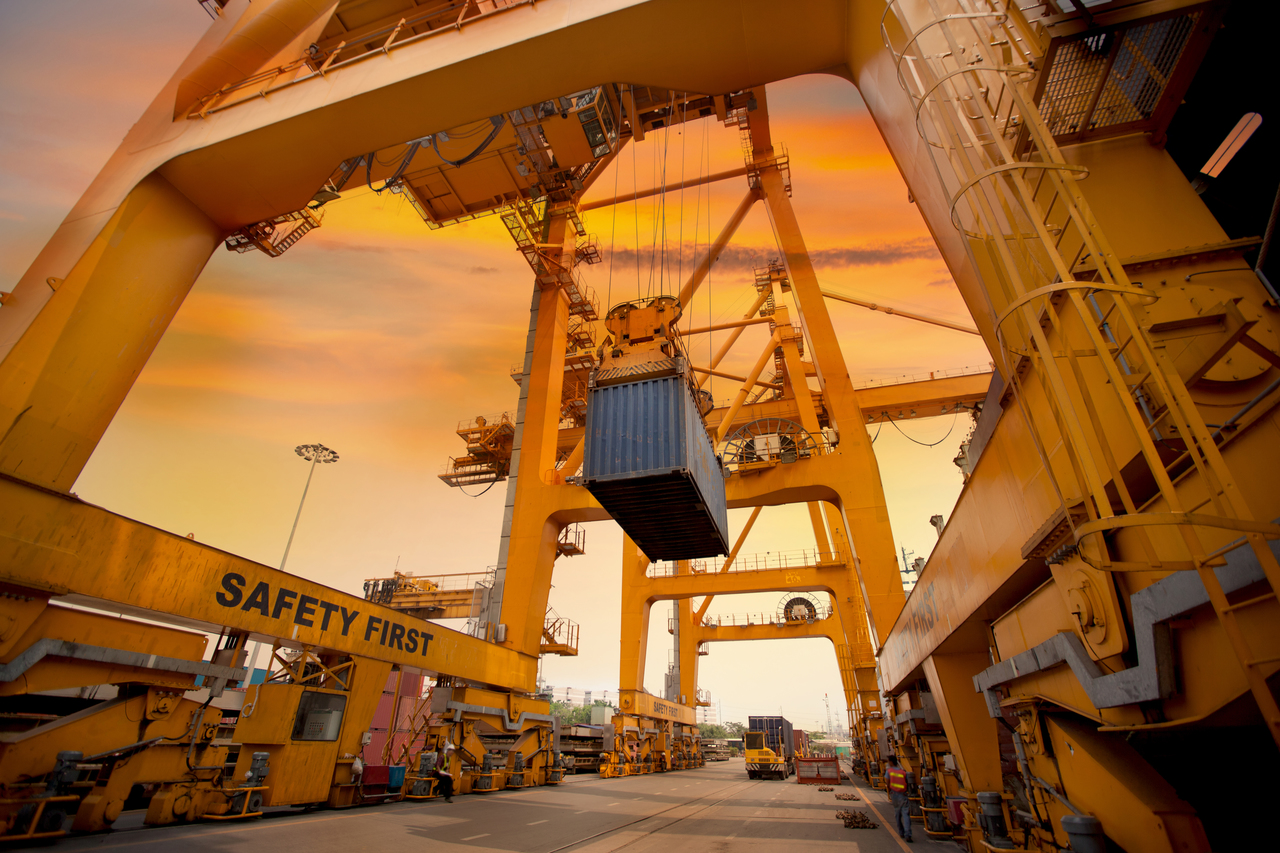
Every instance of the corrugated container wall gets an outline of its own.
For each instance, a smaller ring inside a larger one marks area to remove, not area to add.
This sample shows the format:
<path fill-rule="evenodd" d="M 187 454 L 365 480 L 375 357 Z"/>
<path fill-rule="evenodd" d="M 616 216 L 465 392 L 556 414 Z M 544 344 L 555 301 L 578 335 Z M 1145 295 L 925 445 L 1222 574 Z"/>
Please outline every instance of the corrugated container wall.
<path fill-rule="evenodd" d="M 651 560 L 670 560 L 717 556 L 728 552 L 727 510 L 722 469 L 685 379 L 679 376 L 669 376 L 590 389 L 589 393 L 582 479 L 585 486 Z"/>
<path fill-rule="evenodd" d="M 789 758 L 795 755 L 793 725 L 785 718 L 780 716 L 748 716 L 748 730 L 766 732 L 766 744 L 777 753 Z"/>

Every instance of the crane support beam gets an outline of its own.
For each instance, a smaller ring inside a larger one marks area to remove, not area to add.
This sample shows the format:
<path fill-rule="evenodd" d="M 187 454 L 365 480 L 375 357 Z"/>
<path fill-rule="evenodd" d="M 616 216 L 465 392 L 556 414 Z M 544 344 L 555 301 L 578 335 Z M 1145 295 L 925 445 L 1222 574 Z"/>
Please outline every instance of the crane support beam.
<path fill-rule="evenodd" d="M 977 329 L 968 326 L 899 309 L 889 306 L 855 298 L 825 289 L 821 293 L 827 298 L 855 305 L 879 312 L 958 331 L 974 335 L 981 335 Z"/>
<path fill-rule="evenodd" d="M 749 189 L 732 213 L 706 254 L 683 285 L 679 295 L 680 305 L 687 310 L 694 295 L 740 225 L 760 197 L 755 189 Z"/>
<path fill-rule="evenodd" d="M 721 419 L 715 435 L 716 443 L 723 442 L 728 434 L 734 418 L 744 404 L 751 390 L 756 384 L 768 361 L 773 357 L 775 349 L 779 341 L 776 331 L 767 342 L 756 363 L 746 377 L 742 379 L 742 385 L 730 406 Z"/>
<path fill-rule="evenodd" d="M 752 511 L 719 571 L 723 573 L 730 570 L 761 513 L 762 507 L 755 507 Z M 707 595 L 702 602 L 697 611 L 693 613 L 692 618 L 695 623 L 700 623 L 710 604 L 714 599 L 714 595 Z"/>
<path fill-rule="evenodd" d="M 741 625 L 723 625 L 707 624 L 695 625 L 694 635 L 699 642 L 726 642 L 787 639 L 824 638 L 838 646 L 844 642 L 843 630 L 838 617 L 831 616 L 813 621 L 796 621 Z"/>
<path fill-rule="evenodd" d="M 864 415 L 868 422 L 877 422 L 890 419 L 894 421 L 935 416 L 953 413 L 962 408 L 971 409 L 986 398 L 992 379 L 991 371 L 966 375 L 865 387 L 858 392 Z"/>
<path fill-rule="evenodd" d="M 701 374 L 734 380 L 745 384 L 749 382 L 754 386 L 768 388 L 776 390 L 782 390 L 783 386 L 778 383 L 767 382 L 759 379 L 751 380 L 743 376 L 710 369 L 694 366 L 690 368 L 694 373 Z"/>
<path fill-rule="evenodd" d="M 671 186 L 651 188 L 596 201 L 586 202 L 580 205 L 579 210 L 584 212 L 665 193 L 674 193 L 686 188 L 700 186 L 707 184 L 744 176 L 748 174 L 746 166 L 707 175 L 699 178 L 686 180 Z"/>
<path fill-rule="evenodd" d="M 721 595 L 781 591 L 821 591 L 832 592 L 836 590 L 838 581 L 835 575 L 847 573 L 849 567 L 840 561 L 814 566 L 718 573 L 690 574 L 651 578 L 647 585 L 647 602 L 651 604 L 661 600 L 680 600 L 705 595 Z"/>
<path fill-rule="evenodd" d="M 682 337 L 744 327 L 754 325 L 771 323 L 771 317 L 757 317 L 736 321 L 732 321 L 709 326 L 690 329 L 681 331 Z"/>
<path fill-rule="evenodd" d="M 744 327 L 733 328 L 730 335 L 721 345 L 711 360 L 710 367 L 716 368 L 732 348 L 744 331 Z M 744 315 L 744 319 L 752 319 L 765 304 L 772 293 L 772 285 L 762 288 L 753 304 Z M 702 374 L 698 380 L 698 384 L 701 388 L 710 377 L 710 374 Z"/>
<path fill-rule="evenodd" d="M 123 517 L 84 502 L 7 477 L 0 479 L 0 564 L 0 582 L 44 596 L 216 633 L 225 627 L 296 648 L 305 647 L 380 660 L 429 673 L 445 674 L 501 688 L 523 690 L 536 676 L 537 658 L 396 612 L 391 609 Z"/>

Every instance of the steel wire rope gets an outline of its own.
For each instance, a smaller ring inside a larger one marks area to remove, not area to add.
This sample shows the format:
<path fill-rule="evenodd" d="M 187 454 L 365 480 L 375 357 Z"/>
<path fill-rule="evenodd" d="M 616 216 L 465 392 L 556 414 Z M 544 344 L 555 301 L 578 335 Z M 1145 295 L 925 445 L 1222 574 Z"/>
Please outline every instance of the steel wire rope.
<path fill-rule="evenodd" d="M 681 140 L 681 156 L 678 241 L 676 246 L 678 266 L 676 281 L 683 287 L 683 229 L 684 207 L 686 140 L 683 134 L 687 117 L 687 93 L 682 93 L 680 132 Z M 680 306 L 682 311 L 684 306 Z"/>
<path fill-rule="evenodd" d="M 611 294 L 612 276 L 616 243 L 616 225 L 618 205 L 611 205 L 612 214 L 610 252 L 610 262 L 607 281 L 607 289 L 606 302 L 604 308 L 606 316 L 611 308 Z M 615 161 L 615 179 L 614 198 L 617 199 L 618 182 L 620 167 Z"/>
<path fill-rule="evenodd" d="M 670 119 L 675 111 L 675 92 L 671 91 L 668 103 L 668 120 L 664 129 L 664 144 L 662 164 L 663 194 L 663 202 L 661 212 L 661 225 L 662 249 L 660 255 L 661 262 L 659 270 L 658 284 L 655 296 L 663 294 L 664 280 L 669 281 L 669 258 L 667 248 L 668 239 L 667 226 L 668 201 L 667 196 L 667 176 L 669 165 L 669 141 L 671 126 Z"/>
<path fill-rule="evenodd" d="M 639 118 L 633 115 L 632 152 L 633 180 L 633 209 L 635 229 L 636 284 L 637 284 L 636 298 L 639 299 L 641 295 L 640 253 L 638 199 L 634 191 L 637 190 L 637 177 L 635 131 L 634 122 L 638 122 Z"/>
<path fill-rule="evenodd" d="M 906 434 L 892 417 L 886 416 L 886 419 L 906 438 L 914 443 L 924 447 L 931 447 L 936 446 L 946 440 L 954 429 L 955 424 L 958 420 L 958 411 L 953 415 L 953 421 L 947 432 L 942 438 L 935 442 L 931 443 L 927 443 L 917 440 Z"/>
<path fill-rule="evenodd" d="M 712 275 L 713 260 L 710 254 L 710 250 L 712 242 L 711 231 L 711 209 L 712 197 L 710 184 L 708 185 L 707 196 L 707 204 L 708 214 L 706 222 L 707 226 L 708 248 L 708 266 L 706 277 L 708 304 L 708 326 L 714 325 L 712 317 L 713 306 Z M 708 369 L 712 369 L 711 364 L 714 359 L 713 334 L 709 333 L 707 337 L 708 341 Z M 714 402 L 714 383 L 716 377 L 712 374 L 708 374 L 708 395 Z M 709 142 L 704 137 L 704 150 L 710 171 L 710 155 Z"/>
<path fill-rule="evenodd" d="M 662 286 L 663 265 L 665 264 L 665 239 L 666 173 L 670 126 L 668 121 L 663 127 L 664 137 L 661 155 L 655 146 L 654 153 L 652 179 L 660 187 L 653 210 L 651 236 L 651 254 L 648 283 L 646 290 L 646 299 L 654 295 L 654 273 L 656 265 L 658 273 L 658 288 Z M 658 252 L 658 241 L 660 229 L 663 240 L 663 253 Z M 670 115 L 670 109 L 674 104 L 674 92 L 668 102 L 668 119 Z"/>
<path fill-rule="evenodd" d="M 695 225 L 693 231 L 693 253 L 691 261 L 696 261 L 698 256 L 700 216 L 703 186 L 701 182 L 704 175 L 704 151 L 707 128 L 707 122 L 701 122 L 702 128 L 703 140 L 699 148 L 699 159 L 698 178 L 700 182 L 697 188 L 695 199 Z M 692 305 L 687 306 L 689 314 L 686 325 L 686 330 L 692 328 L 693 314 Z M 683 254 L 683 244 L 680 250 Z"/>
<path fill-rule="evenodd" d="M 658 222 L 660 230 L 661 247 L 658 253 L 658 270 L 657 283 L 652 295 L 656 296 L 661 295 L 667 275 L 667 209 L 668 205 L 667 190 L 667 177 L 669 162 L 669 139 L 671 127 L 669 120 L 664 128 L 664 143 L 661 161 L 662 191 Z M 674 106 L 674 93 L 672 93 L 668 104 Z M 672 115 L 669 108 L 668 118 Z"/>
<path fill-rule="evenodd" d="M 646 297 L 651 293 L 653 276 L 656 259 L 657 231 L 657 214 L 662 198 L 662 188 L 659 181 L 658 160 L 658 149 L 656 144 L 651 153 L 651 162 L 650 185 L 658 187 L 659 191 L 654 197 L 652 204 L 650 216 L 651 251 L 648 269 L 648 277 L 643 296 Z"/>

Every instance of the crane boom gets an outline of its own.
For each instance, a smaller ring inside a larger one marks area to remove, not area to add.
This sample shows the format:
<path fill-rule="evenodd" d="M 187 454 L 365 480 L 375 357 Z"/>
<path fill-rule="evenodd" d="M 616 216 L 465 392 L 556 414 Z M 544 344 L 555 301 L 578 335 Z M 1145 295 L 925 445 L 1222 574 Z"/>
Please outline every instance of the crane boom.
<path fill-rule="evenodd" d="M 442 673 L 495 687 L 525 692 L 534 682 L 537 659 L 435 624 L 117 515 L 69 496 L 31 486 L 13 478 L 0 476 L 0 545 L 0 582 L 71 601 L 213 632 L 226 628 L 299 648 L 303 646 L 384 661 L 432 674 Z"/>

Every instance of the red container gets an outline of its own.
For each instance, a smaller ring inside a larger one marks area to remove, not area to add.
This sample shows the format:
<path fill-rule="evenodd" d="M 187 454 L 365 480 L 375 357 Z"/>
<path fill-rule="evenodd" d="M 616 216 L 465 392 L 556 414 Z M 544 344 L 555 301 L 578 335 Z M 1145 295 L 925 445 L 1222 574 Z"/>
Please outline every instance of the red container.
<path fill-rule="evenodd" d="M 795 761 L 796 765 L 796 780 L 798 784 L 838 785 L 841 779 L 838 758 L 834 757 L 815 757 L 805 758 L 797 757 Z"/>
<path fill-rule="evenodd" d="M 399 708 L 396 721 L 391 719 L 396 697 L 396 673 L 391 673 L 372 719 L 370 729 L 371 741 L 362 752 L 363 761 L 378 762 L 383 760 L 384 750 L 390 738 L 392 748 L 389 757 L 392 762 L 398 759 L 403 745 L 411 735 L 413 726 L 413 712 L 422 689 L 422 675 L 405 673 L 401 679 Z"/>
<path fill-rule="evenodd" d="M 362 784 L 367 787 L 372 786 L 379 786 L 384 787 L 389 784 L 390 774 L 390 769 L 388 765 L 365 765 L 361 779 Z"/>

